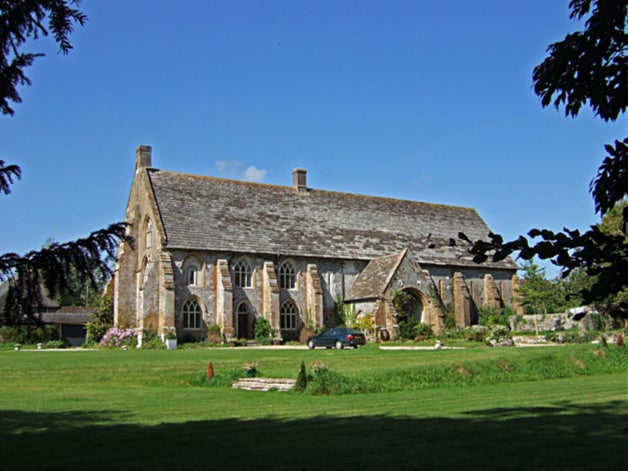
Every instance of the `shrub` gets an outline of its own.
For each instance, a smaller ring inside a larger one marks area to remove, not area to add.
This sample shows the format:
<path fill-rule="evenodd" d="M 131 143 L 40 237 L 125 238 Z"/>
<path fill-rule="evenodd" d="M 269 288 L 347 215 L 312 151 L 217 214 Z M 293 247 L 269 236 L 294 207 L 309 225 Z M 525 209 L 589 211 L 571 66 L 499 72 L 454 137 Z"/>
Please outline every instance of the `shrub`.
<path fill-rule="evenodd" d="M 456 328 L 456 323 L 455 312 L 453 308 L 450 304 L 444 305 L 444 309 L 443 316 L 444 314 L 444 319 L 443 323 L 446 330 L 452 330 Z"/>
<path fill-rule="evenodd" d="M 259 363 L 257 362 L 246 362 L 242 365 L 244 372 L 245 372 L 247 377 L 255 377 L 259 370 Z"/>
<path fill-rule="evenodd" d="M 203 336 L 204 335 L 199 332 L 189 332 L 185 331 L 182 336 L 182 340 L 181 338 L 182 343 L 199 343 L 203 341 L 204 340 Z"/>
<path fill-rule="evenodd" d="M 115 327 L 108 330 L 99 343 L 100 346 L 106 348 L 117 348 L 125 346 L 128 347 L 137 345 L 137 338 L 140 330 L 135 328 L 121 329 Z"/>
<path fill-rule="evenodd" d="M 109 325 L 98 322 L 90 322 L 92 321 L 86 323 L 86 343 L 91 342 L 98 343 L 106 333 L 110 327 Z"/>
<path fill-rule="evenodd" d="M 53 340 L 46 342 L 43 344 L 43 348 L 48 349 L 54 349 L 65 348 L 66 346 L 65 342 L 64 342 L 60 340 Z"/>
<path fill-rule="evenodd" d="M 588 315 L 588 319 L 585 318 L 585 322 L 582 322 L 587 330 L 602 331 L 607 329 L 607 323 L 603 316 L 596 312 L 593 312 Z"/>
<path fill-rule="evenodd" d="M 86 343 L 90 344 L 94 342 L 98 343 L 113 325 L 113 300 L 111 296 L 105 295 L 97 297 L 94 304 L 95 312 L 91 315 L 86 327 Z"/>
<path fill-rule="evenodd" d="M 356 319 L 352 327 L 357 330 L 362 332 L 369 333 L 373 331 L 375 325 L 374 321 L 374 317 L 369 313 L 361 312 L 356 317 Z"/>
<path fill-rule="evenodd" d="M 410 314 L 410 308 L 413 298 L 410 294 L 402 290 L 393 290 L 392 294 L 393 300 L 393 304 L 398 316 L 404 317 Z"/>
<path fill-rule="evenodd" d="M 0 329 L 0 343 L 6 343 L 13 342 L 17 333 L 15 328 L 14 327 L 6 326 L 1 326 Z"/>
<path fill-rule="evenodd" d="M 328 366 L 324 363 L 320 361 L 316 361 L 311 363 L 312 368 L 315 374 L 317 374 L 328 369 Z"/>
<path fill-rule="evenodd" d="M 344 324 L 344 303 L 343 299 L 341 295 L 337 295 L 336 299 L 335 308 L 334 315 L 335 313 L 335 323 L 336 325 L 340 325 Z"/>
<path fill-rule="evenodd" d="M 208 326 L 207 335 L 207 342 L 211 344 L 217 344 L 222 342 L 222 338 L 220 326 L 216 324 L 212 324 Z"/>
<path fill-rule="evenodd" d="M 420 341 L 429 339 L 435 337 L 431 326 L 427 324 L 421 323 L 417 323 L 414 328 L 415 340 Z"/>
<path fill-rule="evenodd" d="M 500 325 L 495 325 L 490 328 L 490 336 L 486 340 L 487 345 L 495 345 L 510 339 L 510 328 L 506 326 Z M 512 345 L 512 340 L 510 340 L 510 344 Z"/>
<path fill-rule="evenodd" d="M 165 349 L 166 347 L 165 343 L 164 343 L 159 335 L 155 331 L 151 330 L 144 330 L 143 333 L 142 344 L 141 348 L 149 350 L 161 349 Z"/>
<path fill-rule="evenodd" d="M 483 305 L 478 307 L 478 321 L 480 325 L 486 326 L 490 326 L 501 325 L 508 326 L 509 324 L 508 315 L 506 315 L 496 307 L 486 306 Z"/>
<path fill-rule="evenodd" d="M 357 314 L 353 305 L 348 305 L 343 302 L 342 296 L 338 295 L 336 298 L 335 309 L 335 321 L 336 325 L 343 325 L 350 326 L 354 324 L 356 319 Z"/>
<path fill-rule="evenodd" d="M 21 325 L 19 326 L 4 326 L 0 327 L 0 343 L 10 343 L 30 344 L 43 343 L 54 340 L 59 340 L 59 334 L 57 329 L 53 326 L 47 325 L 43 326 L 31 325 Z"/>
<path fill-rule="evenodd" d="M 597 338 L 597 334 L 594 332 L 564 331 L 552 331 L 545 334 L 547 340 L 551 342 L 564 343 L 589 343 Z"/>
<path fill-rule="evenodd" d="M 343 375 L 325 368 L 320 370 L 310 378 L 308 384 L 308 393 L 314 395 L 324 395 L 349 394 L 365 392 L 372 386 L 374 391 L 383 386 L 376 380 L 377 385 L 368 384 L 368 379 L 366 382 L 362 379 Z"/>
<path fill-rule="evenodd" d="M 305 366 L 304 361 L 302 361 L 299 370 L 297 378 L 295 383 L 294 390 L 298 392 L 302 392 L 307 388 L 308 380 Z"/>
<path fill-rule="evenodd" d="M 97 348 L 99 345 L 99 343 L 92 340 L 86 340 L 82 346 L 80 347 L 86 349 L 90 349 Z"/>
<path fill-rule="evenodd" d="M 254 322 L 254 329 L 255 339 L 256 343 L 263 345 L 270 345 L 272 342 L 272 331 L 271 326 L 268 320 L 263 317 L 257 317 Z"/>
<path fill-rule="evenodd" d="M 484 339 L 488 336 L 490 332 L 490 328 L 485 326 L 479 325 L 475 325 L 470 327 L 460 330 L 460 334 L 464 336 L 467 340 L 477 342 L 484 342 Z"/>
<path fill-rule="evenodd" d="M 401 339 L 407 340 L 411 340 L 415 338 L 415 329 L 418 323 L 413 319 L 409 319 L 398 322 L 399 330 L 399 335 Z"/>

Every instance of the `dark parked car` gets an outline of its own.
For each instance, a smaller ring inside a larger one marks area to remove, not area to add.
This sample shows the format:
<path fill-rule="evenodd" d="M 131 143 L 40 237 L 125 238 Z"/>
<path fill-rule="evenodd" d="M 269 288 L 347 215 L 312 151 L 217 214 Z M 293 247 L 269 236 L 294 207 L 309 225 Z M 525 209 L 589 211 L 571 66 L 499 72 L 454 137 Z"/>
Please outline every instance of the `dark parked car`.
<path fill-rule="evenodd" d="M 309 349 L 313 349 L 316 347 L 323 347 L 341 349 L 345 347 L 352 347 L 356 348 L 360 345 L 364 345 L 366 342 L 365 335 L 351 328 L 332 328 L 319 335 L 309 338 L 307 344 Z"/>

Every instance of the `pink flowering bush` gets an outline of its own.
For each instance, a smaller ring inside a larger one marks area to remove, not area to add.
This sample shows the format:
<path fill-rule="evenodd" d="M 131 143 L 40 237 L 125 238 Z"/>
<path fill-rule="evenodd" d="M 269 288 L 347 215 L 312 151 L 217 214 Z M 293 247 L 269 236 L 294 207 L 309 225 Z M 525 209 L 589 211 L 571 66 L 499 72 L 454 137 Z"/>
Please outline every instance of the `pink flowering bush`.
<path fill-rule="evenodd" d="M 134 328 L 122 329 L 115 327 L 108 330 L 102 338 L 99 344 L 101 347 L 108 348 L 117 348 L 125 346 L 136 346 L 139 332 L 141 330 Z"/>

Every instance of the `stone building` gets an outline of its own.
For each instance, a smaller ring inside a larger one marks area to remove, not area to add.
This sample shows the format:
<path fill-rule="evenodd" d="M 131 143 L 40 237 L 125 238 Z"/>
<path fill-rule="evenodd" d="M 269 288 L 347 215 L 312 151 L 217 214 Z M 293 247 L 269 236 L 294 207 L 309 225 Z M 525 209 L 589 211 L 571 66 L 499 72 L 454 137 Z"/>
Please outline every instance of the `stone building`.
<path fill-rule="evenodd" d="M 477 322 L 477 306 L 484 305 L 499 307 L 511 304 L 516 265 L 510 260 L 476 266 L 457 234 L 460 230 L 473 239 L 486 237 L 490 230 L 474 209 L 312 189 L 307 186 L 305 169 L 293 170 L 293 186 L 280 186 L 177 173 L 152 168 L 151 147 L 137 147 L 135 174 L 126 211 L 126 221 L 136 242 L 133 249 L 125 244 L 120 245 L 114 284 L 115 323 L 119 326 L 132 326 L 161 332 L 176 326 L 178 337 L 203 337 L 209 326 L 217 325 L 226 339 L 253 337 L 253 320 L 261 315 L 270 322 L 276 341 L 298 338 L 301 328 L 334 324 L 337 301 L 363 315 L 371 315 L 376 326 L 394 337 L 399 319 L 392 301 L 396 289 L 411 294 L 413 318 L 441 329 L 446 312 L 453 314 L 457 326 L 467 326 Z"/>

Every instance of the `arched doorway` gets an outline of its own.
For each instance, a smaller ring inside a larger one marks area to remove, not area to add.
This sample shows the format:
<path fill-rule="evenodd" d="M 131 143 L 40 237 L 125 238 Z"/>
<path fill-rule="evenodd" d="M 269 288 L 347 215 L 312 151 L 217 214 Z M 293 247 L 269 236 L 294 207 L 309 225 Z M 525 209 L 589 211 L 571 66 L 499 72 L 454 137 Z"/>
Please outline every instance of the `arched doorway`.
<path fill-rule="evenodd" d="M 406 298 L 405 307 L 403 317 L 405 321 L 412 321 L 416 323 L 420 323 L 424 321 L 424 305 L 421 298 L 422 298 L 421 294 L 411 289 L 404 289 L 403 291 L 409 295 Z"/>
<path fill-rule="evenodd" d="M 238 306 L 236 312 L 236 321 L 237 331 L 236 333 L 238 338 L 251 339 L 253 338 L 253 313 L 249 303 L 246 301 L 242 301 Z"/>

